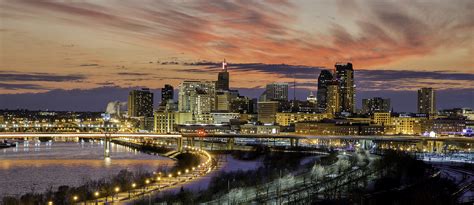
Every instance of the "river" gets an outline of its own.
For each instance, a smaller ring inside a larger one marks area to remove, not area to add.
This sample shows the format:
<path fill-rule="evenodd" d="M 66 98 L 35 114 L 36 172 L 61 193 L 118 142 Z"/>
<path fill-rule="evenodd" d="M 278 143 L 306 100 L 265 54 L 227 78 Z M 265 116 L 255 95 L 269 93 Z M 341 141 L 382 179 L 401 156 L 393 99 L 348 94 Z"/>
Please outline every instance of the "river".
<path fill-rule="evenodd" d="M 19 196 L 26 193 L 33 192 L 41 193 L 47 190 L 51 187 L 55 190 L 61 185 L 78 186 L 89 180 L 99 179 L 115 175 L 122 169 L 127 169 L 131 171 L 153 171 L 160 167 L 169 167 L 173 166 L 175 162 L 170 159 L 156 155 L 146 154 L 120 145 L 112 144 L 111 151 L 111 158 L 105 160 L 103 155 L 104 151 L 102 142 L 31 142 L 20 143 L 17 147 L 0 149 L 0 196 Z"/>

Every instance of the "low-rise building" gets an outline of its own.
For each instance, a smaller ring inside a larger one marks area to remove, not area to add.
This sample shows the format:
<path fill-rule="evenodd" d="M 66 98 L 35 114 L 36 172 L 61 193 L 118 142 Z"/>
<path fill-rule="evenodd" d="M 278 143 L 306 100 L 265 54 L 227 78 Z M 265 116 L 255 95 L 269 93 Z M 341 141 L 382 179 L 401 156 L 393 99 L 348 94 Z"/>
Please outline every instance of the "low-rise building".
<path fill-rule="evenodd" d="M 318 121 L 322 120 L 326 118 L 330 118 L 331 115 L 327 113 L 276 113 L 276 123 L 282 126 L 288 126 L 295 123 L 299 122 L 314 121 Z"/>
<path fill-rule="evenodd" d="M 391 125 L 391 113 L 389 112 L 375 112 L 377 113 L 373 113 L 373 122 L 378 125 Z"/>
<path fill-rule="evenodd" d="M 392 117 L 391 119 L 391 123 L 395 128 L 395 134 L 412 135 L 417 135 L 421 134 L 421 126 L 422 120 L 424 120 L 427 118 L 409 117 Z"/>

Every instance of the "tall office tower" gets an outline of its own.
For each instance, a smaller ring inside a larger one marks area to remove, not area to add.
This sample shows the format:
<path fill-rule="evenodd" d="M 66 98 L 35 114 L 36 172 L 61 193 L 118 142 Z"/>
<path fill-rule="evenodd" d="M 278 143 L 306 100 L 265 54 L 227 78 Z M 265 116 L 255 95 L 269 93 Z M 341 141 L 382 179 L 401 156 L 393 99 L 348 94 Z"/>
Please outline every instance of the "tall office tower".
<path fill-rule="evenodd" d="M 374 97 L 376 98 L 363 99 L 362 102 L 362 113 L 367 114 L 371 114 L 381 112 L 390 112 L 391 105 L 390 104 L 390 99 L 386 99 L 378 97 Z"/>
<path fill-rule="evenodd" d="M 195 115 L 208 113 L 215 109 L 215 99 L 216 93 L 215 88 L 216 84 L 215 81 L 185 81 L 179 85 L 179 90 L 178 111 L 181 112 L 190 112 Z"/>
<path fill-rule="evenodd" d="M 350 63 L 337 63 L 335 66 L 336 70 L 335 77 L 337 78 L 335 79 L 339 81 L 340 90 L 339 92 L 340 94 L 341 112 L 345 112 L 354 113 L 355 111 L 355 95 L 354 74 L 353 65 Z"/>
<path fill-rule="evenodd" d="M 166 105 L 169 100 L 173 100 L 174 93 L 174 89 L 172 85 L 166 84 L 165 84 L 164 88 L 161 89 L 161 103 L 162 105 Z"/>
<path fill-rule="evenodd" d="M 422 89 L 418 90 L 418 113 L 432 114 L 436 114 L 436 101 L 435 90 L 432 88 L 420 88 Z"/>
<path fill-rule="evenodd" d="M 326 110 L 327 104 L 327 84 L 333 81 L 333 76 L 329 70 L 322 70 L 318 78 L 318 83 L 317 98 L 318 102 L 317 100 L 318 109 L 322 110 Z"/>
<path fill-rule="evenodd" d="M 337 113 L 341 112 L 340 99 L 340 95 L 339 82 L 335 81 L 333 81 L 327 83 L 327 88 L 326 109 L 325 108 L 326 113 L 336 114 Z"/>
<path fill-rule="evenodd" d="M 216 90 L 229 90 L 229 82 L 230 78 L 229 74 L 227 70 L 227 64 L 225 60 L 225 58 L 222 64 L 222 71 L 218 73 L 218 79 L 216 83 Z"/>
<path fill-rule="evenodd" d="M 277 101 L 267 101 L 265 102 L 258 102 L 258 121 L 269 124 L 270 123 L 275 123 L 276 119 L 276 114 L 278 111 L 279 102 Z"/>
<path fill-rule="evenodd" d="M 152 117 L 153 115 L 153 93 L 147 88 L 143 88 L 140 90 L 134 90 L 130 91 L 128 99 L 128 113 L 130 117 Z"/>
<path fill-rule="evenodd" d="M 265 95 L 266 101 L 270 101 L 274 100 L 279 101 L 288 101 L 288 83 L 272 83 L 266 85 Z"/>

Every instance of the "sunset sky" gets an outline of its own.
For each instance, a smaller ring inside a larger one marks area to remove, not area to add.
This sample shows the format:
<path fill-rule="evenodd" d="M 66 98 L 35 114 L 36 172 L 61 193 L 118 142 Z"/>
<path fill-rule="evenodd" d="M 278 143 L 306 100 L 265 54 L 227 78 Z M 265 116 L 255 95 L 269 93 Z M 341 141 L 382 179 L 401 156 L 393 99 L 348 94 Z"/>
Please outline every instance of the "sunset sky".
<path fill-rule="evenodd" d="M 316 91 L 316 81 L 321 69 L 326 68 L 333 69 L 335 62 L 351 61 L 356 69 L 357 99 L 376 96 L 391 97 L 395 108 L 401 111 L 415 111 L 416 102 L 413 98 L 415 89 L 426 86 L 437 88 L 439 95 L 439 108 L 474 106 L 474 1 L 470 0 L 363 0 L 302 0 L 288 1 L 282 0 L 254 1 L 220 0 L 106 1 L 94 0 L 88 1 L 0 0 L 0 108 L 58 109 L 65 110 L 102 110 L 108 101 L 125 100 L 128 90 L 138 87 L 147 87 L 157 90 L 167 83 L 176 86 L 185 79 L 215 80 L 219 62 L 226 58 L 230 65 L 231 87 L 253 97 L 258 95 L 265 84 L 272 82 L 297 82 L 298 97 L 302 98 L 312 91 Z"/>

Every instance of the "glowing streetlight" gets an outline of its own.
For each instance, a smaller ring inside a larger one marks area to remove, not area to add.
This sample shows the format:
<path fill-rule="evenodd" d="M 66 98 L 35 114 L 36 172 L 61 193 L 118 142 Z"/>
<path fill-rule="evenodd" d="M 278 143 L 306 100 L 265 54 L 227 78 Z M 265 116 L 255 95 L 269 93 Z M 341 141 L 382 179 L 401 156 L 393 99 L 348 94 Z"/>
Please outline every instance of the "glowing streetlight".
<path fill-rule="evenodd" d="M 132 186 L 132 188 L 135 188 L 136 187 L 136 183 L 133 183 Z"/>
<path fill-rule="evenodd" d="M 115 192 L 119 193 L 118 192 L 120 191 L 120 187 L 115 187 Z"/>
<path fill-rule="evenodd" d="M 73 200 L 76 201 L 78 200 L 78 196 L 73 196 Z"/>
<path fill-rule="evenodd" d="M 182 174 L 181 173 L 179 170 L 177 174 L 178 176 Z"/>
<path fill-rule="evenodd" d="M 188 173 L 190 171 L 187 169 L 186 168 L 185 173 Z"/>
<path fill-rule="evenodd" d="M 144 182 L 147 184 L 151 183 L 150 182 L 150 180 L 148 179 Z"/>
<path fill-rule="evenodd" d="M 172 176 L 172 174 L 169 174 L 168 177 L 171 178 Z"/>
<path fill-rule="evenodd" d="M 94 194 L 95 197 L 98 197 L 99 196 L 99 192 L 96 191 Z"/>
<path fill-rule="evenodd" d="M 54 202 L 50 201 L 49 200 L 48 205 L 53 205 L 53 203 Z"/>

